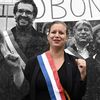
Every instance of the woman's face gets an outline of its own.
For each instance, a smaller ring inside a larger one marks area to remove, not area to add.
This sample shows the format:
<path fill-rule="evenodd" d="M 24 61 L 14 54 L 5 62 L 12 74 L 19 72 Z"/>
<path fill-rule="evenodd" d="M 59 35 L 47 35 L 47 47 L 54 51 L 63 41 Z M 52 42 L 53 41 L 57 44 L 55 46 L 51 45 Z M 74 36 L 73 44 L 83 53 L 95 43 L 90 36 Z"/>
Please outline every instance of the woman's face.
<path fill-rule="evenodd" d="M 50 47 L 64 47 L 67 39 L 67 35 L 66 30 L 67 30 L 65 26 L 63 24 L 59 23 L 56 23 L 52 25 L 50 29 L 50 32 L 48 34 L 48 41 L 50 45 Z"/>

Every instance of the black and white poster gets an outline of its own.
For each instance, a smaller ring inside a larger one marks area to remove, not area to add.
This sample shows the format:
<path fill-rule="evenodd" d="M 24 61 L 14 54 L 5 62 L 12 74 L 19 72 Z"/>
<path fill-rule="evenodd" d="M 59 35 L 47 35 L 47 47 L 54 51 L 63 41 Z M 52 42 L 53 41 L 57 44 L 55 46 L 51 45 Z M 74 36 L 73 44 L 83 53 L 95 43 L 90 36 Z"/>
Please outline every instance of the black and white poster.
<path fill-rule="evenodd" d="M 69 44 L 66 43 L 66 45 L 65 49 L 68 47 L 72 46 L 74 42 L 74 36 L 75 34 L 73 30 L 74 28 L 75 23 L 81 20 L 85 20 L 89 22 L 91 24 L 92 30 L 92 36 L 93 36 L 91 41 L 87 41 L 91 43 L 89 44 L 88 42 L 85 48 L 84 46 L 84 51 L 83 55 L 87 54 L 87 53 L 91 52 L 91 56 L 89 56 L 85 58 L 90 65 L 88 69 L 87 67 L 87 88 L 85 96 L 84 95 L 83 100 L 100 100 L 100 39 L 99 41 L 100 37 L 100 0 L 33 0 L 36 4 L 38 9 L 38 13 L 36 18 L 33 23 L 33 27 L 38 31 L 44 33 L 42 34 L 47 34 L 47 29 L 49 25 L 50 22 L 55 21 L 62 21 L 66 23 L 68 25 L 69 29 L 69 40 L 68 42 Z M 0 0 L 0 30 L 2 30 L 2 31 L 11 29 L 12 27 L 16 25 L 13 13 L 13 9 L 15 2 L 19 1 L 17 0 Z M 90 51 L 85 51 L 87 47 Z M 92 66 L 92 62 L 94 62 L 93 64 Z M 96 40 L 97 38 L 98 42 Z M 84 56 L 83 57 L 84 59 Z"/>

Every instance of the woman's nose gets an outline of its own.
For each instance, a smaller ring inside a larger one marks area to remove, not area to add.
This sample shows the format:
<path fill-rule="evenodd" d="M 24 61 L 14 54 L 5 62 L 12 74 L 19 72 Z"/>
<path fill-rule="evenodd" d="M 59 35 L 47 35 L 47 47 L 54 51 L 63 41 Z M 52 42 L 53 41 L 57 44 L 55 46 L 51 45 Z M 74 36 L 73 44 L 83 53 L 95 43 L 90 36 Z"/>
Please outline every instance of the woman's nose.
<path fill-rule="evenodd" d="M 55 36 L 58 37 L 59 37 L 59 32 L 56 32 Z"/>

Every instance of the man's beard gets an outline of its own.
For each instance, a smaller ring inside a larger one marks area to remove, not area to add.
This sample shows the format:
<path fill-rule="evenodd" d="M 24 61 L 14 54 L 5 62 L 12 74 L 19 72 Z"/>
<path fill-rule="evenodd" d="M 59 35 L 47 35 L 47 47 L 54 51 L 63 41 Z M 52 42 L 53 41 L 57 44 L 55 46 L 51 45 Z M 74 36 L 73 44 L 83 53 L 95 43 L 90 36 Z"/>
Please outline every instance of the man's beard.
<path fill-rule="evenodd" d="M 32 25 L 32 19 L 28 18 L 30 17 L 25 17 L 20 15 L 20 16 L 17 17 L 16 20 L 18 27 L 18 28 L 23 29 L 24 29 L 24 30 Z M 20 25 L 19 20 L 20 20 L 23 19 L 29 23 L 26 25 Z"/>

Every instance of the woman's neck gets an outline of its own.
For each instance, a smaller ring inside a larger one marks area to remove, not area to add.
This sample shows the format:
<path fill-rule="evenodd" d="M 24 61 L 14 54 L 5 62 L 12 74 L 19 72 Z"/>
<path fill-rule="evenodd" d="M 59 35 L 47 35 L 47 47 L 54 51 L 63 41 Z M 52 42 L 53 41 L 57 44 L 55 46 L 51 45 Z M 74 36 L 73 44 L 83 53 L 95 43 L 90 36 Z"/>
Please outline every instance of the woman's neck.
<path fill-rule="evenodd" d="M 50 48 L 50 53 L 53 58 L 60 58 L 64 56 L 64 49 L 58 49 L 60 48 L 54 49 Z"/>
<path fill-rule="evenodd" d="M 54 49 L 50 48 L 50 54 L 54 62 L 56 68 L 58 71 L 61 67 L 64 61 L 64 49 L 61 49 L 57 48 L 59 49 Z"/>

